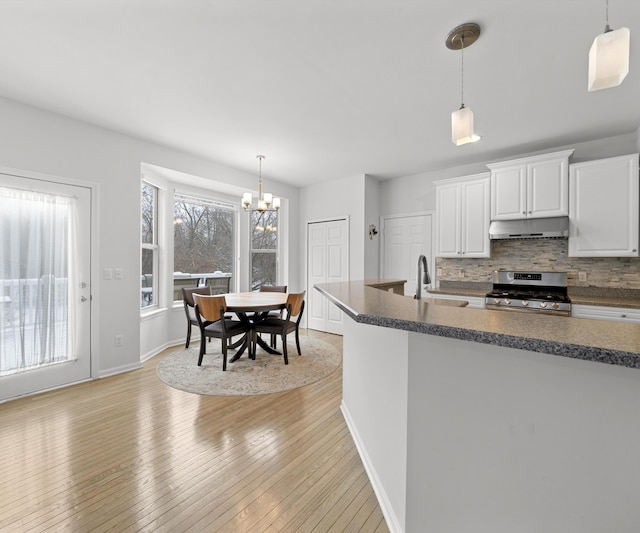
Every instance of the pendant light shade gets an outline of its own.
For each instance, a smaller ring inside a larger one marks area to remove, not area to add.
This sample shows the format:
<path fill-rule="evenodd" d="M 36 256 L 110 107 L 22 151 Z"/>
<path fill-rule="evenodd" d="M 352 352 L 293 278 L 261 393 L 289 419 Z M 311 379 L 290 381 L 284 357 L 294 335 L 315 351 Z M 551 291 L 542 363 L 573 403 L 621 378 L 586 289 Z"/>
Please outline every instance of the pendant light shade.
<path fill-rule="evenodd" d="M 608 25 L 604 33 L 597 36 L 594 40 L 589 52 L 589 67 L 588 92 L 619 86 L 629 72 L 630 29 L 623 27 L 612 31 Z"/>
<path fill-rule="evenodd" d="M 458 146 L 469 143 L 478 141 L 481 137 L 474 133 L 474 118 L 472 110 L 462 105 L 461 108 L 451 113 L 452 131 L 452 141 Z"/>
<path fill-rule="evenodd" d="M 447 48 L 461 51 L 461 103 L 460 108 L 451 114 L 452 141 L 457 146 L 478 141 L 482 138 L 474 132 L 474 118 L 472 110 L 464 106 L 464 49 L 474 43 L 478 38 L 480 34 L 480 26 L 474 23 L 465 23 L 453 29 L 449 34 L 445 42 Z"/>

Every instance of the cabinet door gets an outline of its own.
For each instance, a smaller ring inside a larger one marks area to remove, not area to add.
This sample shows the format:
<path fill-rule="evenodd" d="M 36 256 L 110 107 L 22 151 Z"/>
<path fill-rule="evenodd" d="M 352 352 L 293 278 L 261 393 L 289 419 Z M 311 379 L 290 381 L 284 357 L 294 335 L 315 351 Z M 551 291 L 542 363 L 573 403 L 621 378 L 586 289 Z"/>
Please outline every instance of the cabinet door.
<path fill-rule="evenodd" d="M 437 228 L 436 241 L 436 255 L 439 257 L 459 257 L 460 245 L 459 239 L 460 233 L 460 187 L 458 183 L 454 184 L 441 185 L 436 188 L 436 215 L 437 219 L 436 224 Z"/>
<path fill-rule="evenodd" d="M 527 218 L 542 218 L 568 215 L 568 159 L 565 157 L 527 164 Z"/>
<path fill-rule="evenodd" d="M 623 322 L 640 323 L 640 310 L 634 309 L 585 305 L 572 305 L 572 317 L 581 318 L 585 318 Z"/>
<path fill-rule="evenodd" d="M 461 183 L 461 250 L 463 256 L 473 258 L 490 257 L 489 225 L 490 219 L 490 180 L 487 178 Z"/>
<path fill-rule="evenodd" d="M 624 156 L 575 164 L 570 166 L 570 220 L 569 257 L 617 257 L 638 256 L 639 214 L 638 154 L 633 154 L 628 156 Z"/>
<path fill-rule="evenodd" d="M 492 169 L 491 174 L 491 219 L 521 219 L 526 217 L 526 165 L 522 164 L 511 166 L 507 166 L 497 169 Z"/>

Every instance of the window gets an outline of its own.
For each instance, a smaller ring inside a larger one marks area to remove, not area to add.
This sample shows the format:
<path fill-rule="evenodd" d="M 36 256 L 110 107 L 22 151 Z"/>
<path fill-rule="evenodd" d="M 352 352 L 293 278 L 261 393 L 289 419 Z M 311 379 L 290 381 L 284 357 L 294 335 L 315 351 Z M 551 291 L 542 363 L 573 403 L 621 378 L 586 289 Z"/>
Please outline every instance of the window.
<path fill-rule="evenodd" d="M 258 290 L 261 285 L 273 285 L 277 284 L 278 235 L 278 211 L 268 211 L 262 212 L 255 210 L 251 210 L 251 290 Z"/>
<path fill-rule="evenodd" d="M 158 256 L 158 215 L 158 188 L 150 184 L 143 181 L 141 187 L 141 308 L 158 305 L 157 297 L 158 293 L 158 267 L 159 263 Z"/>
<path fill-rule="evenodd" d="M 228 292 L 234 270 L 236 209 L 233 205 L 204 198 L 176 193 L 174 201 L 174 300 L 182 300 L 181 286 L 195 286 L 199 284 L 209 284 L 215 292 Z M 228 274 L 225 278 L 211 278 L 194 276 L 194 274 L 213 274 L 211 273 Z"/>

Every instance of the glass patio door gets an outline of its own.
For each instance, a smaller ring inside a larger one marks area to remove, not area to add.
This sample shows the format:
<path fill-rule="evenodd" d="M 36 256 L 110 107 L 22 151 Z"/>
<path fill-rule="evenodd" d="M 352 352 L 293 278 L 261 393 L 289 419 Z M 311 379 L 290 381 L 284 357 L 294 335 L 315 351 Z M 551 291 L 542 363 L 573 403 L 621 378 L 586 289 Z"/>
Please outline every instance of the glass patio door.
<path fill-rule="evenodd" d="M 0 235 L 3 243 L 0 249 L 0 401 L 77 382 L 90 378 L 90 323 L 91 319 L 90 290 L 90 228 L 91 190 L 87 188 L 0 173 Z"/>

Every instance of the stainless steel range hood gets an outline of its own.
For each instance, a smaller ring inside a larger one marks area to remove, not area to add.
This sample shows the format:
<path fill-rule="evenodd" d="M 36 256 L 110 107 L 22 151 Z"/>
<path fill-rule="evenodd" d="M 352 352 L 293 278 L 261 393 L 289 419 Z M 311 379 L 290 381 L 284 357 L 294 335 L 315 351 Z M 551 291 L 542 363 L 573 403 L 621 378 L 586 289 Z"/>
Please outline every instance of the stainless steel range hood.
<path fill-rule="evenodd" d="M 489 230 L 490 239 L 524 239 L 547 238 L 568 238 L 569 228 L 569 221 L 568 217 L 552 217 L 550 218 L 541 218 L 514 220 L 496 220 L 491 222 Z"/>

